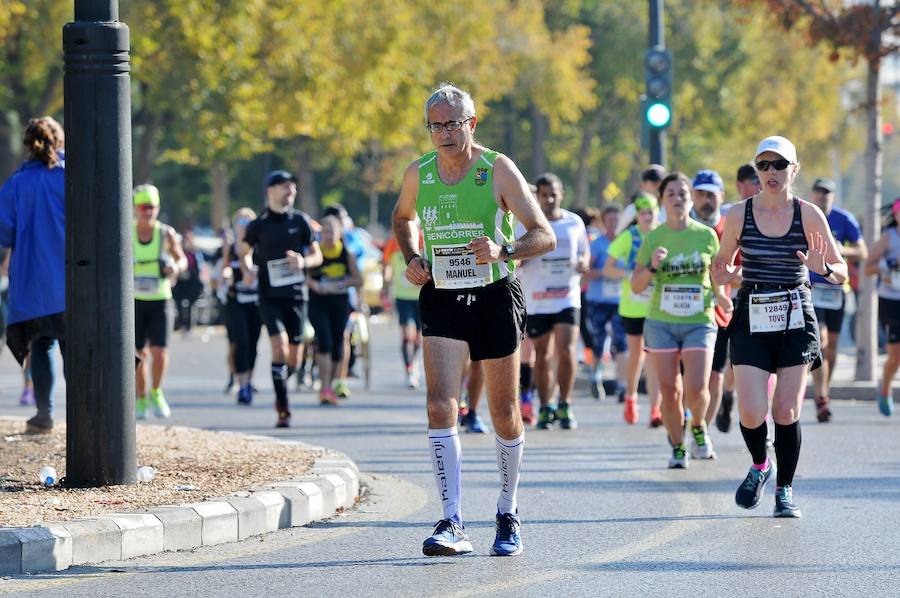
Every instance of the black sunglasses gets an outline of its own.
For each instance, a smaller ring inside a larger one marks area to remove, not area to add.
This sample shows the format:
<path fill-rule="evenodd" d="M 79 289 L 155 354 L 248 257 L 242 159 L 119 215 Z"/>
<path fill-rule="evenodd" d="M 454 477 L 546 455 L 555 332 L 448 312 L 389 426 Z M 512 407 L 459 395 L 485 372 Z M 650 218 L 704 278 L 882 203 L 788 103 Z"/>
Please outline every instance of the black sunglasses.
<path fill-rule="evenodd" d="M 761 160 L 756 163 L 756 167 L 759 172 L 767 171 L 771 165 L 778 171 L 784 170 L 792 163 L 786 159 L 781 158 L 774 160 Z"/>

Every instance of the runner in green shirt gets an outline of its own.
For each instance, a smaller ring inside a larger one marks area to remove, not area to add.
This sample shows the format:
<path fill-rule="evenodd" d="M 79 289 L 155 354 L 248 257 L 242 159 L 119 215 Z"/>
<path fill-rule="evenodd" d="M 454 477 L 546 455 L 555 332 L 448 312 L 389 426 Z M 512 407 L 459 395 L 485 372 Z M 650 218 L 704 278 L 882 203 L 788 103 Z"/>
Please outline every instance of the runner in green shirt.
<path fill-rule="evenodd" d="M 638 253 L 636 269 L 632 279 L 633 291 L 642 292 L 652 284 L 653 288 L 645 328 L 646 349 L 655 368 L 663 397 L 662 410 L 663 420 L 673 447 L 669 468 L 687 468 L 688 458 L 684 443 L 684 403 L 690 408 L 692 415 L 693 453 L 696 458 L 707 459 L 715 458 L 705 421 L 709 400 L 708 384 L 717 329 L 714 317 L 714 299 L 727 314 L 732 310 L 731 302 L 721 286 L 713 283 L 710 277 L 710 262 L 719 250 L 717 235 L 712 229 L 691 219 L 691 182 L 683 173 L 675 172 L 664 178 L 661 184 L 662 202 L 667 214 L 666 224 L 647 234 Z M 684 364 L 684 375 L 680 370 L 680 363 Z"/>
<path fill-rule="evenodd" d="M 627 351 L 626 375 L 624 401 L 624 418 L 627 423 L 634 424 L 638 422 L 637 390 L 644 358 L 644 340 L 643 336 L 644 322 L 649 307 L 650 289 L 640 294 L 632 293 L 631 278 L 640 246 L 645 236 L 657 226 L 658 203 L 654 196 L 641 192 L 632 202 L 637 211 L 636 224 L 627 227 L 609 246 L 607 259 L 602 272 L 605 278 L 617 280 L 623 279 L 618 311 L 626 331 Z M 648 361 L 645 368 L 648 398 L 651 406 L 650 427 L 658 427 L 663 424 L 660 408 L 661 397 L 655 375 Z"/>

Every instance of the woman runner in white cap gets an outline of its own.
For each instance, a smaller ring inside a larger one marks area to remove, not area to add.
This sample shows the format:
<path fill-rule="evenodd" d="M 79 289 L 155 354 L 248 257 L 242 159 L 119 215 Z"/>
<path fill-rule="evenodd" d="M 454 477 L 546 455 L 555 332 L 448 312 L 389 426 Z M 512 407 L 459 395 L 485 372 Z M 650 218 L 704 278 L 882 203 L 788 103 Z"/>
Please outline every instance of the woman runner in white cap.
<path fill-rule="evenodd" d="M 742 434 L 754 464 L 736 493 L 736 504 L 747 509 L 758 506 L 765 485 L 777 465 L 775 517 L 800 517 L 800 510 L 793 501 L 792 484 L 801 446 L 799 419 L 808 373 L 820 365 L 821 357 L 817 323 L 811 299 L 809 271 L 817 272 L 830 282 L 841 283 L 847 278 L 847 267 L 820 208 L 793 195 L 791 189 L 800 167 L 794 145 L 783 136 L 765 138 L 758 147 L 754 161 L 762 186 L 762 192 L 735 205 L 729 212 L 721 240 L 721 247 L 712 267 L 714 280 L 723 285 L 736 281 L 737 268 L 733 264 L 736 251 L 741 250 L 742 283 L 736 298 L 733 318 L 730 324 L 731 358 L 734 368 Z M 777 373 L 777 382 L 772 402 L 772 414 L 775 424 L 776 464 L 772 464 L 766 455 L 767 415 L 769 408 L 767 385 L 770 373 Z"/>

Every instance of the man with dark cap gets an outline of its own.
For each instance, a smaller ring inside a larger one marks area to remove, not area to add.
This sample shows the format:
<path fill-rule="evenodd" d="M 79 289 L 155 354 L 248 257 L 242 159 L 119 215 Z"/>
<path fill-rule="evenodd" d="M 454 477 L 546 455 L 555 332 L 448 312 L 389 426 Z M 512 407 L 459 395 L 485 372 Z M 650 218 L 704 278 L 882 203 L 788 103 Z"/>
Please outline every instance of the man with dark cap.
<path fill-rule="evenodd" d="M 813 376 L 818 422 L 829 422 L 832 416 L 829 406 L 829 398 L 830 382 L 836 362 L 838 342 L 841 330 L 849 285 L 832 283 L 815 273 L 810 271 L 813 301 L 820 329 L 820 341 L 824 357 L 822 367 L 813 371 Z M 818 178 L 813 185 L 811 201 L 822 210 L 826 217 L 831 230 L 844 258 L 848 261 L 862 261 L 867 257 L 867 249 L 857 222 L 851 213 L 834 206 L 836 185 L 830 178 Z"/>
<path fill-rule="evenodd" d="M 261 215 L 247 226 L 243 242 L 239 250 L 245 283 L 252 283 L 254 271 L 258 269 L 260 314 L 270 335 L 272 355 L 272 377 L 276 397 L 277 427 L 289 427 L 291 415 L 288 402 L 287 381 L 301 360 L 304 323 L 304 305 L 307 295 L 305 268 L 314 268 L 322 263 L 322 254 L 314 238 L 309 216 L 293 207 L 297 194 L 297 178 L 289 172 L 277 169 L 266 176 L 266 190 L 267 206 Z"/>
<path fill-rule="evenodd" d="M 640 191 L 651 195 L 659 200 L 659 187 L 662 179 L 666 177 L 668 173 L 663 166 L 656 164 L 651 164 L 641 173 L 640 187 Z M 623 210 L 616 231 L 616 236 L 633 224 L 637 211 L 633 203 L 629 203 Z M 665 211 L 661 209 L 658 215 L 658 224 L 663 224 L 665 221 Z"/>

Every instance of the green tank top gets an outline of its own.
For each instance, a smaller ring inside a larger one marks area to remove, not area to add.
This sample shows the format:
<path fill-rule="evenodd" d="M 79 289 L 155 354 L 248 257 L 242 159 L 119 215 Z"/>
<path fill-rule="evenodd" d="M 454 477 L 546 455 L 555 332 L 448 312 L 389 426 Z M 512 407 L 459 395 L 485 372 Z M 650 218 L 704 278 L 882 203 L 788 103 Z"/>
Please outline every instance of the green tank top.
<path fill-rule="evenodd" d="M 134 264 L 134 296 L 136 300 L 149 301 L 155 301 L 166 300 L 172 297 L 171 286 L 168 278 L 161 275 L 161 260 L 163 253 L 163 244 L 161 224 L 156 221 L 150 243 L 145 244 L 140 242 L 136 223 L 133 228 Z"/>
<path fill-rule="evenodd" d="M 496 243 L 502 245 L 513 241 L 513 216 L 498 206 L 492 191 L 493 165 L 499 153 L 485 148 L 481 156 L 462 180 L 454 185 L 446 185 L 441 180 L 437 170 L 436 150 L 424 155 L 419 159 L 419 186 L 416 207 L 424 233 L 426 257 L 432 265 L 432 276 L 436 288 L 451 289 L 481 287 L 504 278 L 516 269 L 512 261 L 477 265 L 473 252 L 465 247 L 474 238 L 487 235 Z"/>

